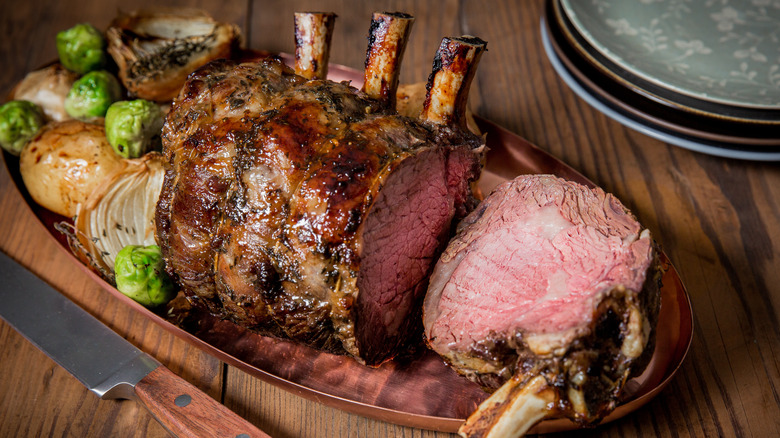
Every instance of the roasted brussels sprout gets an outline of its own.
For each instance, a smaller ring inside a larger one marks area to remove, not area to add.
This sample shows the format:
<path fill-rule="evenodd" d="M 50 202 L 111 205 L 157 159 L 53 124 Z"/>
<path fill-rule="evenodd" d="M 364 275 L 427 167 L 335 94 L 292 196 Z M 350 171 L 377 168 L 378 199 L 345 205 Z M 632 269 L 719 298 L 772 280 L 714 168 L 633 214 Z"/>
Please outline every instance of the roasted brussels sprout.
<path fill-rule="evenodd" d="M 175 297 L 177 293 L 176 287 L 164 269 L 164 264 L 159 246 L 155 245 L 148 246 L 128 245 L 118 253 L 114 263 L 114 267 L 117 289 L 125 295 L 147 307 L 155 307 L 165 304 Z"/>
<path fill-rule="evenodd" d="M 38 132 L 45 122 L 42 110 L 35 104 L 28 101 L 16 100 L 5 103 L 0 108 L 0 146 L 11 154 L 18 156 L 28 141 Z"/>
<path fill-rule="evenodd" d="M 154 102 L 138 99 L 139 100 L 114 102 L 109 108 L 105 117 L 105 126 L 107 139 L 117 154 L 125 158 L 137 158 L 142 156 L 148 151 L 159 148 L 160 142 L 160 135 L 163 124 L 163 117 L 159 106 Z"/>
<path fill-rule="evenodd" d="M 118 80 L 111 74 L 105 71 L 100 70 L 87 73 L 75 82 L 66 97 L 64 105 L 66 111 L 70 116 L 78 119 L 85 120 L 105 116 L 107 110 L 112 103 L 120 99 L 122 92 Z"/>
<path fill-rule="evenodd" d="M 75 26 L 69 29 L 58 33 L 56 37 L 56 44 L 61 64 L 70 70 L 82 74 L 105 67 L 108 59 L 106 49 L 106 41 L 101 32 L 90 24 L 82 23 Z"/>

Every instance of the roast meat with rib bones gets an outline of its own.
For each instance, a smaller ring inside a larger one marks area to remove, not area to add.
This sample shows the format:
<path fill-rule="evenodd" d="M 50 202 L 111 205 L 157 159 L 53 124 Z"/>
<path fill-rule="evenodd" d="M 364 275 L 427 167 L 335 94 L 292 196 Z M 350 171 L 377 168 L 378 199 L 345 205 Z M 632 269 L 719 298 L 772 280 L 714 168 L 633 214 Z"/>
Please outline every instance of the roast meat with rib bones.
<path fill-rule="evenodd" d="M 296 14 L 296 62 L 294 71 L 275 58 L 243 63 L 222 60 L 208 64 L 191 75 L 170 109 L 162 132 L 167 174 L 156 212 L 157 236 L 169 271 L 192 304 L 260 333 L 289 338 L 326 351 L 351 355 L 367 365 L 378 365 L 422 339 L 421 302 L 434 264 L 457 224 L 476 204 L 470 186 L 480 175 L 484 141 L 466 129 L 465 110 L 468 90 L 485 43 L 476 37 L 444 38 L 437 53 L 421 118 L 397 115 L 394 105 L 399 69 L 412 18 L 405 14 L 373 14 L 363 89 L 325 79 L 334 14 Z"/>

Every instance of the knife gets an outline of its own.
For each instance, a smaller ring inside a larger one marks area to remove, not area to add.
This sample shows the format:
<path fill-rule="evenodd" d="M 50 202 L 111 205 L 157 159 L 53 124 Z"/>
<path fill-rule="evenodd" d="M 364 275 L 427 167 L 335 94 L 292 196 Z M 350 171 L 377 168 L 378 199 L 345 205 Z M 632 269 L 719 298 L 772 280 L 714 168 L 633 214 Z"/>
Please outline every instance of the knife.
<path fill-rule="evenodd" d="M 269 437 L 250 423 L 175 374 L 149 355 L 141 351 L 5 254 L 0 251 L 0 317 L 32 343 L 75 377 L 91 391 L 103 399 L 133 399 L 139 401 L 173 436 L 188 437 L 234 437 L 238 438 Z"/>

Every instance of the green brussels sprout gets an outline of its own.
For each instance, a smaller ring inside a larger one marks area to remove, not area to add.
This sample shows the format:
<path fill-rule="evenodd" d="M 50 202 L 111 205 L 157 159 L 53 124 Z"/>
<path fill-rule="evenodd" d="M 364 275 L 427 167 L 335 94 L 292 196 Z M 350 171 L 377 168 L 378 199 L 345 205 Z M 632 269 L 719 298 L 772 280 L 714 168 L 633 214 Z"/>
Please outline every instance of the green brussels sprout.
<path fill-rule="evenodd" d="M 155 307 L 165 304 L 175 297 L 177 293 L 176 287 L 164 269 L 164 264 L 159 246 L 155 245 L 147 246 L 127 245 L 117 254 L 114 264 L 115 277 L 117 288 L 120 292 L 147 307 Z"/>
<path fill-rule="evenodd" d="M 137 158 L 154 149 L 159 149 L 161 131 L 163 124 L 162 112 L 157 104 L 143 99 L 129 101 L 121 101 L 113 103 L 108 109 L 105 118 L 106 137 L 117 154 L 125 158 Z"/>
<path fill-rule="evenodd" d="M 56 37 L 56 44 L 61 64 L 70 70 L 80 74 L 84 74 L 91 71 L 100 69 L 107 66 L 106 41 L 100 31 L 90 24 L 81 23 L 67 30 L 59 32 Z"/>
<path fill-rule="evenodd" d="M 111 74 L 105 71 L 100 70 L 87 73 L 75 82 L 67 95 L 64 103 L 65 111 L 72 117 L 83 120 L 105 116 L 107 110 L 112 103 L 120 99 L 122 92 L 118 80 Z"/>
<path fill-rule="evenodd" d="M 45 123 L 43 112 L 39 106 L 31 102 L 22 100 L 14 100 L 6 103 L 0 106 L 0 146 L 11 154 L 18 156 L 27 143 L 39 130 Z"/>

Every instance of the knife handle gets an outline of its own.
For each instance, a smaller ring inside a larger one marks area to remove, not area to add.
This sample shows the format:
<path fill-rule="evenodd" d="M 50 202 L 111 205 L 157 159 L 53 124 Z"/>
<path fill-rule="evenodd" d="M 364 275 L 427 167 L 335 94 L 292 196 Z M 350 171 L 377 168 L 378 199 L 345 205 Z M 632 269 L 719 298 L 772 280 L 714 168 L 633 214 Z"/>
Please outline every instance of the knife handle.
<path fill-rule="evenodd" d="M 231 438 L 270 437 L 250 423 L 169 370 L 164 366 L 159 366 L 135 385 L 135 392 L 138 399 L 148 410 L 169 432 L 178 437 L 222 437 Z"/>

